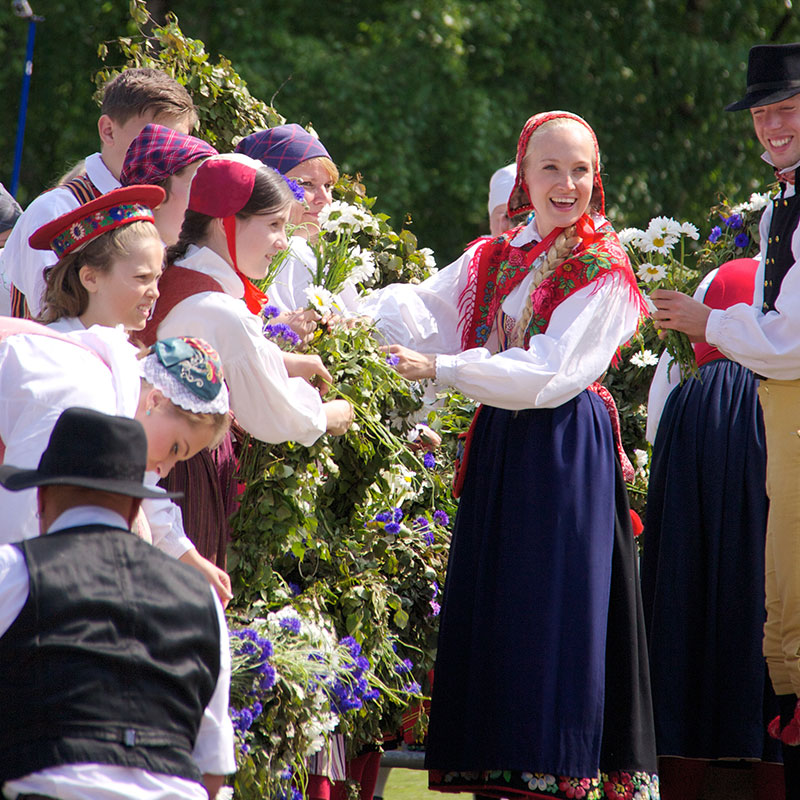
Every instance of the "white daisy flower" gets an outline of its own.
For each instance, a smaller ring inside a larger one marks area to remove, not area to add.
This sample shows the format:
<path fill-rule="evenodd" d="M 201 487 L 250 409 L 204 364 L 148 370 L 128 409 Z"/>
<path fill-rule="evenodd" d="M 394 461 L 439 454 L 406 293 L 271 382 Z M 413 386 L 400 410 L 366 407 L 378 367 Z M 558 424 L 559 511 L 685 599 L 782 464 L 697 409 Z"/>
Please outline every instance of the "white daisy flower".
<path fill-rule="evenodd" d="M 648 262 L 644 262 L 639 267 L 636 274 L 645 282 L 650 283 L 661 279 L 666 276 L 666 271 L 663 265 L 659 265 Z"/>
<path fill-rule="evenodd" d="M 418 253 L 423 256 L 424 260 L 424 265 L 429 268 L 432 269 L 436 267 L 436 263 L 433 252 L 431 248 L 424 247 L 417 250 Z"/>
<path fill-rule="evenodd" d="M 360 246 L 356 246 L 349 251 L 349 257 L 356 263 L 349 277 L 354 283 L 362 283 L 370 279 L 373 275 L 376 268 L 373 254 L 367 250 L 362 250 Z"/>
<path fill-rule="evenodd" d="M 681 233 L 681 223 L 670 217 L 659 216 L 651 219 L 648 225 L 648 231 L 659 231 L 665 236 L 673 236 L 678 237 Z"/>
<path fill-rule="evenodd" d="M 638 352 L 632 355 L 630 359 L 631 363 L 640 367 L 655 366 L 658 362 L 658 358 L 651 350 L 643 350 L 645 351 Z"/>
<path fill-rule="evenodd" d="M 649 459 L 648 454 L 646 450 L 639 449 L 635 449 L 634 452 L 635 463 L 637 470 L 644 470 L 648 463 Z"/>
<path fill-rule="evenodd" d="M 684 235 L 695 240 L 699 240 L 699 232 L 696 226 L 686 220 L 685 222 L 681 223 L 680 232 Z"/>
<path fill-rule="evenodd" d="M 638 246 L 644 252 L 657 252 L 667 256 L 680 237 L 680 228 L 676 234 L 666 232 L 662 226 L 658 225 L 653 226 L 651 221 L 651 224 L 641 237 Z"/>
<path fill-rule="evenodd" d="M 336 311 L 340 311 L 334 297 L 330 291 L 321 286 L 311 285 L 304 290 L 307 300 L 310 306 L 323 315 Z"/>
<path fill-rule="evenodd" d="M 629 246 L 638 247 L 641 238 L 644 234 L 644 231 L 640 229 L 631 227 L 620 230 L 617 235 L 620 241 L 623 246 Z"/>

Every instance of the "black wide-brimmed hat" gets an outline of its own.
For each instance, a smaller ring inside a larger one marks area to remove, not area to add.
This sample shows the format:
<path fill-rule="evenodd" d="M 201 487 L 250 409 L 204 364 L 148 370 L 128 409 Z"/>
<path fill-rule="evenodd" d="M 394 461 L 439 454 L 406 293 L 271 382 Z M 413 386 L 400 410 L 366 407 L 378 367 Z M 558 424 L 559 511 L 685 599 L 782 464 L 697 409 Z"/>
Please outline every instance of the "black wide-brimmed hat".
<path fill-rule="evenodd" d="M 782 101 L 800 92 L 800 42 L 780 45 L 759 45 L 752 47 L 749 53 L 746 94 L 742 99 L 725 107 L 725 111 L 735 111 L 769 104 Z"/>
<path fill-rule="evenodd" d="M 143 486 L 147 454 L 147 439 L 142 425 L 133 419 L 109 415 L 90 409 L 75 407 L 64 410 L 55 424 L 47 447 L 40 458 L 38 468 L 34 470 L 5 465 L 0 466 L 0 484 L 12 492 L 39 486 L 58 485 L 82 487 L 140 498 L 180 497 L 182 493 L 168 493 Z"/>

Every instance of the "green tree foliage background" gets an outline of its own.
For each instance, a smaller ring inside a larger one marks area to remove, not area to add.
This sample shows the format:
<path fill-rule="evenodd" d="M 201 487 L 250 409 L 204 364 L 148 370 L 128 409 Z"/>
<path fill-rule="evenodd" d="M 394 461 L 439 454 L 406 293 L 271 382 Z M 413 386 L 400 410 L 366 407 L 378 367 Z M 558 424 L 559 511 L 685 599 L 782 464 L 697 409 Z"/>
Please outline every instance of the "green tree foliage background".
<path fill-rule="evenodd" d="M 728 115 L 721 108 L 743 93 L 748 48 L 755 43 L 800 41 L 800 19 L 788 0 L 765 3 L 754 0 L 569 0 L 556 6 L 545 0 L 354 0 L 331 3 L 290 0 L 150 0 L 149 7 L 156 19 L 168 10 L 176 13 L 186 34 L 204 41 L 209 52 L 227 55 L 257 97 L 270 102 L 290 121 L 312 122 L 343 171 L 363 174 L 370 194 L 378 194 L 378 208 L 400 222 L 408 212 L 421 244 L 435 248 L 440 265 L 454 258 L 468 241 L 486 230 L 486 191 L 492 170 L 513 160 L 516 138 L 525 118 L 538 110 L 565 108 L 583 114 L 596 129 L 604 157 L 609 208 L 618 225 L 643 225 L 658 212 L 701 222 L 720 191 L 741 200 L 768 181 L 746 111 Z M 92 76 L 99 67 L 97 45 L 132 29 L 125 0 L 31 0 L 36 13 L 47 17 L 38 30 L 19 199 L 25 204 L 74 161 L 97 148 Z M 13 17 L 8 2 L 0 11 L 0 80 L 4 101 L 0 110 L 1 180 L 10 180 L 27 23 Z"/>

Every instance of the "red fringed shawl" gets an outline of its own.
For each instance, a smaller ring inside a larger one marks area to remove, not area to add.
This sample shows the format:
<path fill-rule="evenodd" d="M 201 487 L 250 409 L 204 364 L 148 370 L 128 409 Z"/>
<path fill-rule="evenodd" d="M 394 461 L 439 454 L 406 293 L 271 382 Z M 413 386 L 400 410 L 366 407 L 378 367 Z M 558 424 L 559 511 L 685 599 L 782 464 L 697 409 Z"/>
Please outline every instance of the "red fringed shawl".
<path fill-rule="evenodd" d="M 487 237 L 477 248 L 470 263 L 467 285 L 459 299 L 459 326 L 464 350 L 485 345 L 502 303 L 515 286 L 526 276 L 536 258 L 547 250 L 563 229 L 557 228 L 541 242 L 532 242 L 515 248 L 511 243 L 525 223 L 493 239 Z M 573 255 L 554 270 L 534 291 L 532 296 L 533 312 L 525 337 L 526 346 L 531 336 L 545 332 L 555 308 L 572 293 L 592 283 L 598 286 L 604 281 L 617 275 L 628 285 L 631 297 L 645 314 L 645 305 L 625 251 L 608 221 L 603 219 L 597 226 L 587 213 L 577 221 L 577 235 L 581 240 Z"/>

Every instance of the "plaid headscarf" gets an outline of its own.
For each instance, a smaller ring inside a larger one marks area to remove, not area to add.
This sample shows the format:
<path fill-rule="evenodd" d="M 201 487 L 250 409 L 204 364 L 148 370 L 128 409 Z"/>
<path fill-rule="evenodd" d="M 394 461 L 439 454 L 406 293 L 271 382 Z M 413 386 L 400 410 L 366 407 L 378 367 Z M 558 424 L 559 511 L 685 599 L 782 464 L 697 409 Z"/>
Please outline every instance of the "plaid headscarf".
<path fill-rule="evenodd" d="M 245 137 L 236 145 L 235 152 L 250 156 L 275 169 L 284 175 L 300 163 L 316 157 L 325 157 L 330 159 L 330 155 L 318 138 L 304 130 L 300 125 L 292 123 L 255 132 Z"/>
<path fill-rule="evenodd" d="M 216 149 L 201 139 L 187 135 L 163 126 L 151 123 L 145 126 L 128 148 L 119 181 L 124 186 L 135 184 L 151 184 L 160 182 L 201 158 L 207 158 L 218 154 Z"/>
<path fill-rule="evenodd" d="M 570 112 L 562 111 L 550 111 L 537 114 L 529 118 L 522 130 L 518 144 L 516 162 L 517 169 L 516 180 L 508 201 L 508 216 L 511 217 L 534 210 L 530 198 L 530 193 L 524 178 L 522 163 L 527 152 L 528 144 L 534 131 L 546 122 L 559 118 L 571 119 L 581 124 L 590 133 L 594 147 L 594 183 L 593 200 L 597 199 L 600 207 L 595 210 L 601 215 L 605 216 L 604 194 L 602 182 L 600 175 L 600 157 L 598 143 L 594 132 L 590 125 L 581 117 Z"/>

